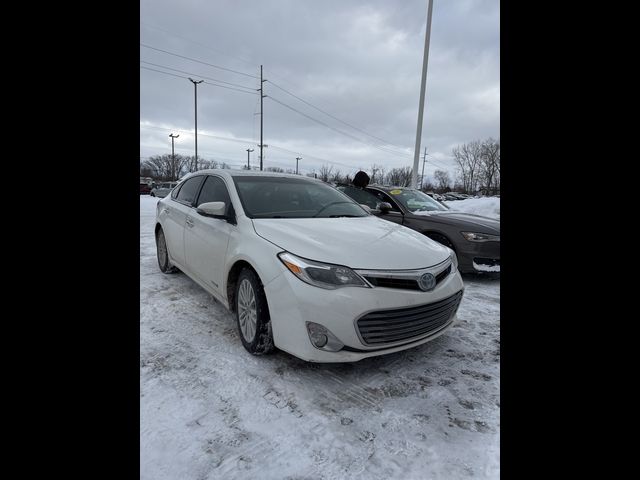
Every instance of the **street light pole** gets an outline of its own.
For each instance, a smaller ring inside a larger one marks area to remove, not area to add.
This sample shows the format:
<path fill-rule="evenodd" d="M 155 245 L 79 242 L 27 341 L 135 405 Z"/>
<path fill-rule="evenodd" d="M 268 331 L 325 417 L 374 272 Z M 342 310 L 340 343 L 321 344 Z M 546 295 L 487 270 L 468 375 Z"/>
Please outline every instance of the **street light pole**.
<path fill-rule="evenodd" d="M 298 164 L 299 160 L 303 159 L 301 158 L 303 157 L 296 157 L 296 176 L 298 173 Z"/>
<path fill-rule="evenodd" d="M 246 149 L 247 153 L 247 170 L 250 170 L 250 152 L 252 152 L 255 150 L 253 149 L 248 149 L 250 148 Z"/>
<path fill-rule="evenodd" d="M 171 137 L 172 149 L 172 180 L 177 180 L 176 169 L 175 161 L 174 146 L 174 139 L 179 137 L 179 135 L 174 135 L 172 132 L 169 136 Z"/>
<path fill-rule="evenodd" d="M 416 139 L 414 153 L 414 161 L 412 175 L 412 180 L 411 184 L 412 188 L 416 188 L 417 184 L 417 172 L 419 164 L 419 153 L 421 140 L 425 92 L 427 68 L 428 62 L 429 44 L 430 38 L 433 0 L 428 0 L 427 22 L 425 36 L 425 43 L 423 59 L 422 76 L 420 95 L 417 128 Z"/>
<path fill-rule="evenodd" d="M 426 157 L 427 153 L 426 154 L 427 149 L 425 146 L 424 151 L 423 162 L 421 178 L 421 186 L 420 190 L 423 190 L 424 186 L 424 170 L 426 161 Z"/>
<path fill-rule="evenodd" d="M 197 142 L 197 86 L 198 84 L 203 82 L 203 80 L 196 81 L 192 79 L 189 77 L 188 79 L 194 84 L 194 88 L 195 110 L 195 166 L 194 171 L 197 171 L 198 167 L 198 163 Z"/>

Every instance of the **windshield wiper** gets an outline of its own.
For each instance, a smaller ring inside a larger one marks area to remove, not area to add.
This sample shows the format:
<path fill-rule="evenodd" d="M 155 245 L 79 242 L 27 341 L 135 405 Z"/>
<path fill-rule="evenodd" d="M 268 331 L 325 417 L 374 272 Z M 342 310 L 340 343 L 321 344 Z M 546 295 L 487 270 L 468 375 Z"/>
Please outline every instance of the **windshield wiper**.
<path fill-rule="evenodd" d="M 352 218 L 356 218 L 359 216 L 347 214 L 342 214 L 340 215 L 330 215 L 327 217 L 325 218 L 339 218 L 343 217 Z"/>

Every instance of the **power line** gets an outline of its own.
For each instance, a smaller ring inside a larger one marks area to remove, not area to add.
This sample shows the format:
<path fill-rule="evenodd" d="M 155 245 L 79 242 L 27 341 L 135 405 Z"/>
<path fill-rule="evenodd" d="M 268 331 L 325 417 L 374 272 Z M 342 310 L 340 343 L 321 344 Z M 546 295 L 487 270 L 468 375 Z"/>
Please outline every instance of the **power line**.
<path fill-rule="evenodd" d="M 251 92 L 243 90 L 237 88 L 220 85 L 204 81 L 205 84 L 237 91 L 248 94 L 257 95 L 257 92 Z M 151 68 L 143 66 L 139 68 L 153 71 L 167 75 L 185 79 L 189 78 L 184 76 L 174 74 Z"/>
<path fill-rule="evenodd" d="M 187 38 L 176 34 L 170 31 L 148 23 L 140 21 L 140 25 L 141 24 L 149 28 L 155 29 L 169 35 L 200 46 L 212 51 L 226 56 L 232 58 L 239 60 L 249 65 L 253 65 L 252 62 L 236 55 L 232 55 L 226 52 L 221 51 L 213 48 L 207 45 Z"/>
<path fill-rule="evenodd" d="M 252 94 L 256 89 L 252 87 L 248 87 L 244 85 L 238 84 L 217 79 L 190 72 L 177 69 L 163 65 L 157 64 L 150 62 L 140 60 L 140 63 L 143 63 L 166 69 L 166 70 L 170 70 L 191 75 L 222 83 L 251 90 Z"/>
<path fill-rule="evenodd" d="M 247 165 L 244 163 L 235 163 L 239 159 L 225 157 L 210 151 L 200 151 L 200 152 L 210 157 L 210 159 L 220 162 L 224 161 L 228 165 L 238 167 L 241 169 Z M 272 163 L 276 166 L 292 170 L 289 161 L 282 159 L 270 159 L 270 163 Z M 185 147 L 176 147 L 175 150 L 178 151 L 188 152 L 191 150 Z M 161 148 L 154 145 L 150 145 L 142 144 L 142 146 L 157 149 Z M 149 156 L 140 156 L 140 159 L 149 159 L 155 155 Z M 200 161 L 204 160 L 207 161 L 207 158 L 202 158 L 199 153 Z M 300 171 L 307 170 L 300 167 Z M 163 153 L 157 155 L 165 155 Z"/>
<path fill-rule="evenodd" d="M 388 150 L 378 145 L 373 144 L 353 135 L 338 129 L 324 122 L 304 113 L 285 103 L 278 100 L 272 96 L 268 96 L 271 100 L 301 115 L 334 131 L 350 138 L 357 141 L 378 149 L 386 153 L 405 157 L 410 158 L 410 154 L 402 154 L 398 152 Z"/>
<path fill-rule="evenodd" d="M 358 169 L 356 166 L 330 160 L 312 155 L 298 150 L 298 151 L 291 150 L 271 143 L 269 148 L 296 155 L 301 155 L 315 161 L 352 169 Z M 247 143 L 251 144 L 255 143 L 255 141 L 248 139 L 224 137 L 199 132 L 198 135 L 201 136 L 213 138 L 219 140 L 242 144 L 246 145 Z M 146 125 L 140 125 L 140 128 L 147 129 L 170 132 L 173 131 L 188 134 L 194 134 L 191 131 L 174 128 L 169 128 Z M 430 162 L 446 170 L 451 168 L 436 163 L 435 161 L 431 160 Z"/>
<path fill-rule="evenodd" d="M 315 159 L 317 161 L 355 169 L 356 167 L 338 162 L 332 161 L 305 153 L 300 151 L 293 151 L 276 145 L 270 144 L 270 148 L 279 150 L 297 155 L 303 155 L 311 159 Z M 224 137 L 208 134 L 206 134 L 199 132 L 199 136 L 203 136 L 226 141 L 243 144 L 254 143 L 253 141 L 248 139 Z M 174 131 L 189 134 L 193 134 L 193 132 L 174 128 L 169 128 L 144 125 L 140 125 L 140 128 L 164 131 Z"/>
<path fill-rule="evenodd" d="M 211 67 L 216 68 L 227 71 L 253 78 L 258 78 L 257 76 L 231 69 L 217 65 L 208 63 L 200 60 L 188 57 L 178 54 L 161 49 L 141 43 L 140 42 L 140 46 L 157 51 L 181 58 L 189 60 L 194 62 L 203 64 Z"/>
<path fill-rule="evenodd" d="M 405 150 L 405 147 L 399 146 L 369 133 L 362 129 L 342 120 L 339 118 L 312 104 L 309 102 L 285 89 L 274 82 L 270 80 L 267 80 L 274 86 L 279 89 L 302 102 L 311 107 L 341 123 L 362 133 L 368 136 L 381 141 L 385 145 L 393 146 Z"/>

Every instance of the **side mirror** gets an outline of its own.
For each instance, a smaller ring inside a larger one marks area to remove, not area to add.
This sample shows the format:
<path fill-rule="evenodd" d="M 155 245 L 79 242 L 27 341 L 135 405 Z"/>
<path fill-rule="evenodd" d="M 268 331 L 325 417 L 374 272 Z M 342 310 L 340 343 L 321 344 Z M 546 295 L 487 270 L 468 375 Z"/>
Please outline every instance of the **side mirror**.
<path fill-rule="evenodd" d="M 227 215 L 225 214 L 226 208 L 225 202 L 206 202 L 208 203 L 203 203 L 197 207 L 197 213 L 202 215 L 207 216 L 218 218 L 227 218 Z"/>
<path fill-rule="evenodd" d="M 392 210 L 392 206 L 390 203 L 386 202 L 381 202 L 380 204 L 379 202 L 378 208 L 381 212 L 381 213 L 385 214 L 389 213 L 390 210 Z"/>

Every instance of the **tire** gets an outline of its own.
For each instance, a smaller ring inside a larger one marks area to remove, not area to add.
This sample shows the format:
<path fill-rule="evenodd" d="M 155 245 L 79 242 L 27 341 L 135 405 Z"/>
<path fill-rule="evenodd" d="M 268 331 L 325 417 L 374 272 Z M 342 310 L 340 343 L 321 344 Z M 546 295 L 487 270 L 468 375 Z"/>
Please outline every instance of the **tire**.
<path fill-rule="evenodd" d="M 439 243 L 450 248 L 455 251 L 456 250 L 454 246 L 450 240 L 446 237 L 437 233 L 425 233 L 425 237 L 426 236 Z"/>
<path fill-rule="evenodd" d="M 166 240 L 162 228 L 160 228 L 156 234 L 156 240 L 157 254 L 158 264 L 161 271 L 166 274 L 174 273 L 178 271 L 174 266 L 172 266 L 169 259 L 168 248 L 166 244 Z"/>
<path fill-rule="evenodd" d="M 273 338 L 269 311 L 263 286 L 257 274 L 252 269 L 244 268 L 239 275 L 235 292 L 235 307 L 237 324 L 240 338 L 245 349 L 253 355 L 262 355 L 270 353 L 274 350 Z"/>

